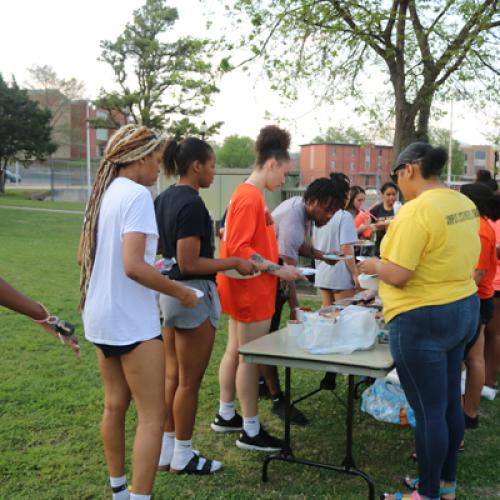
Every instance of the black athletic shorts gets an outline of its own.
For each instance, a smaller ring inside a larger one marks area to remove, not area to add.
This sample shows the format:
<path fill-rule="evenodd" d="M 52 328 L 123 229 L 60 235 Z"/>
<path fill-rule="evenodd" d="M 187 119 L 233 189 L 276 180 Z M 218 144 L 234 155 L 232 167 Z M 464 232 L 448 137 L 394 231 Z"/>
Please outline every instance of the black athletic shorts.
<path fill-rule="evenodd" d="M 106 358 L 114 357 L 123 355 L 129 353 L 142 343 L 151 340 L 159 340 L 163 341 L 163 337 L 161 335 L 147 340 L 141 341 L 126 345 L 114 345 L 102 344 L 94 343 L 94 345 L 100 349 L 103 353 Z"/>

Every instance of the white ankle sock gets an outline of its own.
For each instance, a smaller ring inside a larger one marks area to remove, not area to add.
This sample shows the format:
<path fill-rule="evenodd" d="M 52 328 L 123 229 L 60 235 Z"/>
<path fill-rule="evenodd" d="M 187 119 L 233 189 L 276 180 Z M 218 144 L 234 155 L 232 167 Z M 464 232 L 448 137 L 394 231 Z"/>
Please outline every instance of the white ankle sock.
<path fill-rule="evenodd" d="M 159 463 L 160 466 L 170 465 L 173 456 L 174 448 L 175 432 L 164 432 L 162 440 L 162 445 Z"/>
<path fill-rule="evenodd" d="M 172 459 L 170 465 L 171 469 L 178 470 L 182 470 L 187 464 L 193 456 L 192 444 L 192 440 L 179 440 L 175 439 L 174 444 L 174 450 Z"/>
<path fill-rule="evenodd" d="M 225 402 L 221 400 L 220 399 L 219 410 L 219 414 L 224 420 L 228 420 L 232 419 L 235 415 L 235 405 L 234 401 L 229 402 Z"/>
<path fill-rule="evenodd" d="M 243 428 L 246 433 L 249 437 L 254 437 L 259 433 L 260 429 L 260 420 L 258 415 L 257 415 L 253 417 L 243 417 Z"/>
<path fill-rule="evenodd" d="M 151 495 L 147 495 L 137 494 L 131 493 L 130 498 L 130 500 L 149 500 L 151 499 Z"/>
<path fill-rule="evenodd" d="M 127 486 L 127 480 L 126 475 L 118 477 L 110 477 L 110 482 L 111 488 L 119 487 L 124 485 Z M 129 500 L 130 496 L 130 493 L 127 487 L 121 491 L 116 493 L 112 492 L 112 500 Z"/>

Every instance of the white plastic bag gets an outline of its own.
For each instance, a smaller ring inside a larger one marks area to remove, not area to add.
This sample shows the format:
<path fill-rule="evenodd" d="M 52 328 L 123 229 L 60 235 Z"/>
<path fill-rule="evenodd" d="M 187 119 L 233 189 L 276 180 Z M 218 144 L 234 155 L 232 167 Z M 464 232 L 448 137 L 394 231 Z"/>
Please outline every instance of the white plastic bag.
<path fill-rule="evenodd" d="M 375 310 L 358 306 L 349 306 L 342 311 L 336 320 L 323 317 L 316 313 L 305 315 L 305 324 L 303 332 L 297 338 L 297 343 L 299 347 L 313 354 L 329 354 L 333 353 L 344 354 L 349 354 L 357 350 L 366 350 L 373 347 L 380 329 L 375 318 Z"/>

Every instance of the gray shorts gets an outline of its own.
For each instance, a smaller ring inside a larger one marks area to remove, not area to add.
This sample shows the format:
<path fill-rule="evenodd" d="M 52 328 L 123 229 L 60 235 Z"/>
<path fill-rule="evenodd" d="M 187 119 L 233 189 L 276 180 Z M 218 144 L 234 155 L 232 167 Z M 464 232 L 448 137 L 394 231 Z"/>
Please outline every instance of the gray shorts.
<path fill-rule="evenodd" d="M 205 280 L 193 279 L 194 280 L 178 281 L 179 284 L 190 286 L 203 292 L 204 296 L 200 298 L 197 306 L 191 309 L 183 307 L 178 300 L 168 295 L 160 294 L 159 303 L 161 312 L 163 319 L 163 326 L 168 327 L 174 327 L 182 329 L 189 329 L 198 328 L 208 317 L 213 327 L 217 329 L 221 313 L 221 308 L 217 290 L 215 283 L 209 280 Z"/>

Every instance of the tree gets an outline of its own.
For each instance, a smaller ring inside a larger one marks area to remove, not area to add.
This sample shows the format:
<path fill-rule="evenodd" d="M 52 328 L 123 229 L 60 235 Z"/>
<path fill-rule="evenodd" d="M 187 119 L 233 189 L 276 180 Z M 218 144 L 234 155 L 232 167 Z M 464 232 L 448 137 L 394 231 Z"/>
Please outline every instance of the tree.
<path fill-rule="evenodd" d="M 69 113 L 70 101 L 78 99 L 82 99 L 85 93 L 85 84 L 77 79 L 73 78 L 68 79 L 60 78 L 52 67 L 48 65 L 34 65 L 27 69 L 31 78 L 26 83 L 26 87 L 31 89 L 30 97 L 38 102 L 42 108 L 49 109 L 51 113 L 52 138 L 58 146 L 67 146 L 72 144 L 72 137 L 71 121 Z"/>
<path fill-rule="evenodd" d="M 312 142 L 321 144 L 324 143 L 345 143 L 361 145 L 371 142 L 364 133 L 359 131 L 349 125 L 347 128 L 337 127 L 329 127 L 324 134 L 321 135 L 314 138 Z"/>
<path fill-rule="evenodd" d="M 465 164 L 465 156 L 460 143 L 456 140 L 452 138 L 452 149 L 451 153 L 452 159 L 451 171 L 452 175 L 463 176 L 465 172 L 466 165 Z M 430 128 L 429 137 L 430 143 L 434 146 L 442 146 L 447 152 L 449 148 L 449 141 L 450 135 L 449 130 L 440 128 Z"/>
<path fill-rule="evenodd" d="M 388 96 L 380 93 L 375 102 L 392 102 L 395 122 L 394 144 L 395 154 L 412 141 L 428 139 L 429 120 L 434 98 L 450 96 L 478 100 L 481 95 L 498 102 L 500 90 L 495 79 L 500 74 L 498 54 L 498 34 L 494 31 L 500 24 L 500 13 L 497 0 L 363 0 L 267 0 L 232 0 L 239 21 L 248 16 L 252 26 L 249 34 L 243 37 L 242 44 L 250 49 L 251 55 L 246 61 L 262 57 L 265 69 L 277 88 L 287 95 L 292 95 L 300 83 L 326 82 L 322 91 L 329 98 L 347 95 L 360 96 L 360 81 L 369 79 L 369 72 L 378 67 L 388 78 Z"/>
<path fill-rule="evenodd" d="M 35 159 L 43 160 L 58 148 L 51 140 L 50 111 L 42 109 L 37 104 L 29 98 L 26 91 L 19 88 L 14 79 L 9 87 L 0 74 L 0 193 L 5 192 L 5 171 L 9 163 L 17 161 L 27 164 Z"/>
<path fill-rule="evenodd" d="M 217 163 L 224 167 L 235 168 L 249 168 L 255 161 L 255 142 L 250 137 L 234 135 L 232 135 L 225 138 L 222 146 L 217 153 Z"/>
<path fill-rule="evenodd" d="M 113 71 L 119 91 L 106 92 L 103 88 L 96 103 L 99 107 L 109 111 L 118 110 L 123 112 L 135 122 L 158 129 L 167 129 L 176 133 L 187 128 L 199 132 L 199 128 L 193 125 L 186 127 L 186 120 L 201 115 L 210 103 L 212 95 L 218 90 L 214 82 L 214 71 L 210 62 L 213 46 L 208 40 L 189 37 L 180 38 L 171 43 L 161 41 L 159 37 L 172 29 L 178 18 L 177 9 L 167 6 L 165 0 L 146 0 L 146 5 L 133 12 L 133 21 L 127 24 L 122 34 L 114 41 L 101 41 L 101 60 L 109 64 Z M 219 127 L 214 125 L 208 130 L 213 133 Z M 182 123 L 175 122 L 179 117 L 184 119 Z"/>

